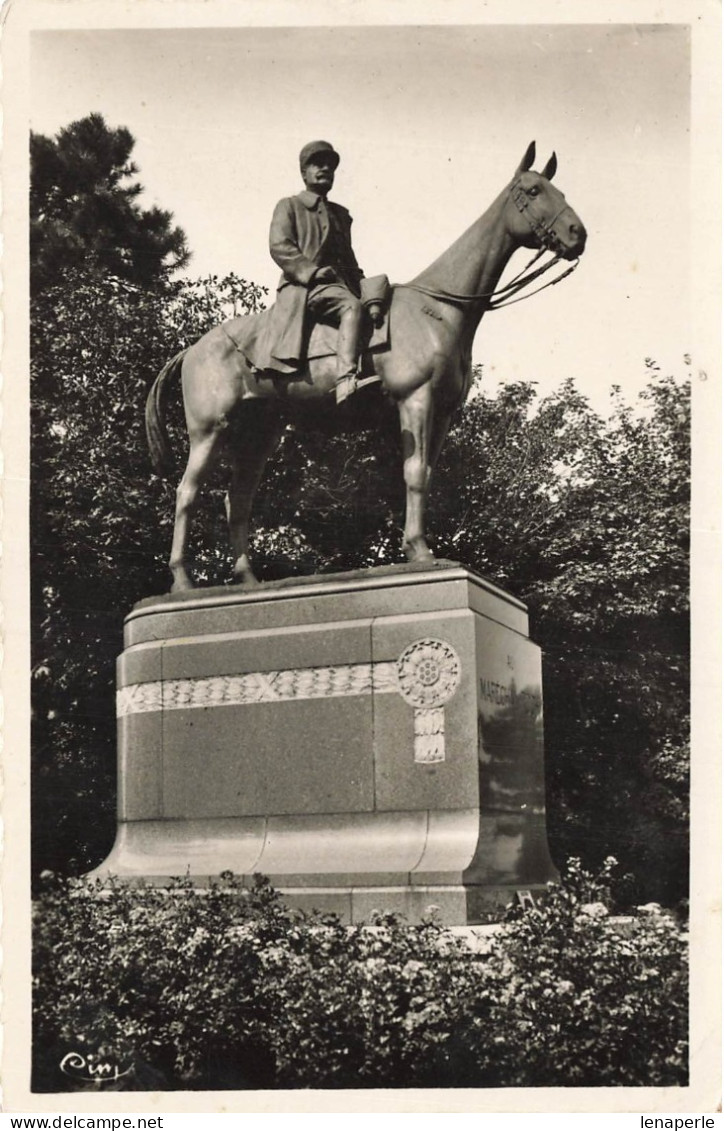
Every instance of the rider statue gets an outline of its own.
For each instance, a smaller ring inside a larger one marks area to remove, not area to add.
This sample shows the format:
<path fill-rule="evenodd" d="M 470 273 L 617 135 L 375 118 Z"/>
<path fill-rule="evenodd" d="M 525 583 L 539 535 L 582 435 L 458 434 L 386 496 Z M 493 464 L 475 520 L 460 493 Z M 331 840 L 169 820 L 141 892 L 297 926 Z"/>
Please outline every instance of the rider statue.
<path fill-rule="evenodd" d="M 359 294 L 363 276 L 352 247 L 350 233 L 352 219 L 346 208 L 327 199 L 341 158 L 328 141 L 318 140 L 303 146 L 299 160 L 305 190 L 292 197 L 282 199 L 275 208 L 271 224 L 269 241 L 271 256 L 283 271 L 278 287 L 274 316 L 277 331 L 271 351 L 272 359 L 288 366 L 289 360 L 302 357 L 305 321 L 325 322 L 338 327 L 336 397 L 339 404 L 355 389 L 364 308 Z M 373 325 L 378 326 L 382 318 L 380 304 L 367 302 L 367 306 Z"/>

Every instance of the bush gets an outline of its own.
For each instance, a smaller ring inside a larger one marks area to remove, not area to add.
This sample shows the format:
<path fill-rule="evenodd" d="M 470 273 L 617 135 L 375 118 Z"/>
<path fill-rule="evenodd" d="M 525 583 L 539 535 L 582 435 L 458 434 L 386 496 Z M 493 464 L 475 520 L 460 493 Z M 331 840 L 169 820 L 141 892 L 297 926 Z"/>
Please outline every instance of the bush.
<path fill-rule="evenodd" d="M 594 880 L 573 861 L 563 885 L 551 885 L 540 907 L 524 911 L 503 926 L 486 954 L 474 950 L 433 918 L 411 927 L 392 915 L 378 914 L 368 926 L 346 927 L 332 916 L 308 915 L 286 908 L 265 879 L 246 894 L 229 873 L 204 892 L 181 879 L 165 889 L 51 880 L 36 907 L 34 1090 L 61 1091 L 102 1086 L 137 1090 L 582 1085 L 668 1085 L 686 1083 L 685 938 L 676 922 L 657 908 L 644 908 L 624 927 L 613 920 Z M 96 1084 L 104 1062 L 117 1067 L 111 1082 Z"/>
<path fill-rule="evenodd" d="M 484 991 L 473 1009 L 478 1018 L 468 1039 L 470 1049 L 483 1042 L 492 1042 L 496 1054 L 490 1058 L 495 1081 L 510 1086 L 662 1086 L 687 1084 L 687 986 L 686 937 L 675 917 L 651 903 L 624 920 L 610 914 L 615 859 L 609 858 L 597 878 L 584 871 L 577 859 L 569 862 L 562 885 L 551 884 L 539 907 L 515 914 L 512 922 L 504 926 L 487 963 Z"/>

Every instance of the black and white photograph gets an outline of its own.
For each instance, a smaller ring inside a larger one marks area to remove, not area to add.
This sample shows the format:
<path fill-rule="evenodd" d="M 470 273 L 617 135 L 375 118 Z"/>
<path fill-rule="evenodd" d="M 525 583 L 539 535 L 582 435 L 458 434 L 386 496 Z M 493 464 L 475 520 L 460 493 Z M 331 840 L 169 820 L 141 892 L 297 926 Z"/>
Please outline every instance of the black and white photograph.
<path fill-rule="evenodd" d="M 720 512 L 720 10 L 713 5 L 400 3 L 23 0 L 5 10 L 4 302 L 5 706 L 5 1111 L 172 1112 L 334 1111 L 715 1113 L 720 1103 Z"/>

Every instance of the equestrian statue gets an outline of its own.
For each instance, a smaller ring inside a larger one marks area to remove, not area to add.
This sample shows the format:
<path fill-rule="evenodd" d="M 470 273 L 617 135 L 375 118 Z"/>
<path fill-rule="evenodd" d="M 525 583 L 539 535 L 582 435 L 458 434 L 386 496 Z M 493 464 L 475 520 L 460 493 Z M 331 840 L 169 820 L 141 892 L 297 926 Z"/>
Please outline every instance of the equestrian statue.
<path fill-rule="evenodd" d="M 536 143 L 531 143 L 511 180 L 483 215 L 428 267 L 407 284 L 389 286 L 385 275 L 366 280 L 356 261 L 350 238 L 351 218 L 346 209 L 327 200 L 340 157 L 327 141 L 307 144 L 299 156 L 305 191 L 278 202 L 271 222 L 270 252 L 282 271 L 275 304 L 263 312 L 227 320 L 169 361 L 151 386 L 146 405 L 146 430 L 154 470 L 169 477 L 174 461 L 165 420 L 170 390 L 180 374 L 190 448 L 187 465 L 178 487 L 170 565 L 173 592 L 193 588 L 187 562 L 189 526 L 205 481 L 223 453 L 231 463 L 227 511 L 236 583 L 257 585 L 249 556 L 249 531 L 253 500 L 266 463 L 288 425 L 303 431 L 333 414 L 340 429 L 370 425 L 373 416 L 355 414 L 354 403 L 365 399 L 377 407 L 395 405 L 399 413 L 406 498 L 403 549 L 408 561 L 423 562 L 434 558 L 425 538 L 425 507 L 433 471 L 453 415 L 471 388 L 473 339 L 484 312 L 528 296 L 520 293 L 561 260 L 572 264 L 543 286 L 558 282 L 572 272 L 587 243 L 585 226 L 552 182 L 558 164 L 554 153 L 540 173 L 533 171 Z M 509 282 L 499 286 L 505 266 L 518 248 L 536 249 L 532 262 Z M 534 266 L 548 251 L 551 257 Z"/>

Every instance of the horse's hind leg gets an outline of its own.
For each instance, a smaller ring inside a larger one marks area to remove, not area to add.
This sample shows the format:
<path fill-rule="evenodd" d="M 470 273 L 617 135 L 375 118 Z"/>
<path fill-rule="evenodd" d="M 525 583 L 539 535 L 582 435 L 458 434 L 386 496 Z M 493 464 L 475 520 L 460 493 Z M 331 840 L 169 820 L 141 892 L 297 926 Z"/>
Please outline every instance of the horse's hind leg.
<path fill-rule="evenodd" d="M 233 572 L 234 580 L 240 584 L 253 585 L 258 584 L 250 563 L 249 550 L 250 519 L 253 502 L 263 471 L 268 459 L 278 445 L 284 426 L 280 420 L 276 404 L 269 401 L 247 402 L 234 433 L 230 487 L 227 496 L 227 514 L 232 552 L 234 561 Z"/>
<path fill-rule="evenodd" d="M 190 434 L 190 450 L 186 469 L 176 491 L 176 505 L 174 531 L 169 566 L 173 577 L 172 592 L 193 588 L 193 583 L 188 571 L 186 562 L 190 520 L 197 507 L 201 489 L 213 467 L 220 448 L 224 430 L 216 430 Z"/>

